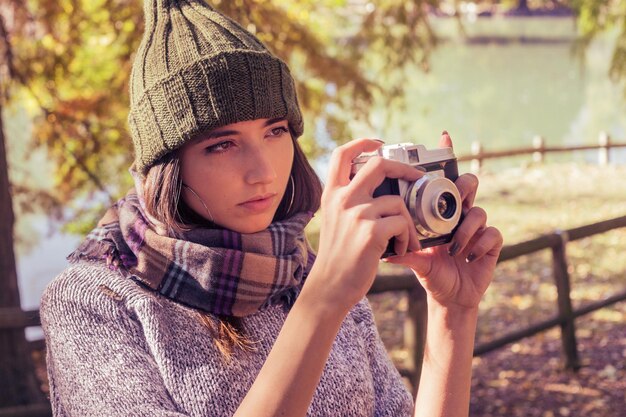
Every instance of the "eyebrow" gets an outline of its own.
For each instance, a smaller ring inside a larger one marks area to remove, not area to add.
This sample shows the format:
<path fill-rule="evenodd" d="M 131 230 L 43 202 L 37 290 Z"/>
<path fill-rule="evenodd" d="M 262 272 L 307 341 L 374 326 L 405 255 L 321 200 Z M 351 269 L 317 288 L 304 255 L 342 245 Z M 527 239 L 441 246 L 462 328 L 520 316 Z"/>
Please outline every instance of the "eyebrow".
<path fill-rule="evenodd" d="M 241 133 L 236 130 L 223 130 L 217 129 L 199 137 L 196 142 L 199 143 L 207 140 L 216 139 L 224 136 L 235 135 Z M 263 128 L 279 122 L 286 120 L 286 117 L 279 117 L 275 118 L 269 119 L 264 123 Z"/>

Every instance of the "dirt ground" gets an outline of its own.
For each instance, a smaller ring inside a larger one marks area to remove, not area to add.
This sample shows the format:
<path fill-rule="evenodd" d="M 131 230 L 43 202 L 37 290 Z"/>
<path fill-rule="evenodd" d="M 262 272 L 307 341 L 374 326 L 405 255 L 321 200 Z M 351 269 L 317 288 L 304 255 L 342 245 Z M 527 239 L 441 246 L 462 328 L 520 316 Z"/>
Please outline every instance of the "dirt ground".
<path fill-rule="evenodd" d="M 472 417 L 508 416 L 543 417 L 569 416 L 600 417 L 626 417 L 626 302 L 620 302 L 612 306 L 581 317 L 576 322 L 576 331 L 581 368 L 576 372 L 565 370 L 561 347 L 560 330 L 556 328 L 512 344 L 474 359 L 470 411 Z M 403 319 L 406 301 L 402 295 L 383 294 L 370 297 L 381 335 L 395 363 L 400 365 L 407 354 L 402 349 L 402 327 L 396 324 Z M 397 306 L 396 310 L 390 310 L 389 305 Z"/>

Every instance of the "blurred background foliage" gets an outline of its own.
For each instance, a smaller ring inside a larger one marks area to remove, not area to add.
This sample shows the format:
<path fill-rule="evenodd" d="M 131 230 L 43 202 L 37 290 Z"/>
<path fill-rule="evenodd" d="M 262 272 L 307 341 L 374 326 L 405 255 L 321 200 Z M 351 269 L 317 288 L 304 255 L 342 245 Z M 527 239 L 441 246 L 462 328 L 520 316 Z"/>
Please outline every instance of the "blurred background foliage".
<path fill-rule="evenodd" d="M 61 0 L 53 2 L 41 0 L 0 0 L 0 84 L 3 107 L 19 102 L 35 122 L 27 144 L 29 150 L 46 149 L 46 163 L 53 165 L 53 176 L 46 185 L 34 181 L 27 173 L 11 172 L 13 199 L 19 213 L 42 210 L 51 218 L 66 221 L 66 231 L 81 233 L 88 231 L 105 208 L 127 191 L 132 179 L 125 173 L 133 158 L 126 123 L 128 104 L 128 81 L 133 59 L 143 32 L 142 0 Z M 401 71 L 408 65 L 428 71 L 429 56 L 438 43 L 427 16 L 445 10 L 456 16 L 465 3 L 434 0 L 382 0 L 369 2 L 362 0 L 210 0 L 210 4 L 232 17 L 256 35 L 289 64 L 297 80 L 299 95 L 308 128 L 301 143 L 312 159 L 325 153 L 337 144 L 351 138 L 348 120 L 366 119 L 372 100 L 381 100 L 401 109 L 403 96 L 400 92 L 407 76 Z M 498 7 L 522 14 L 533 8 L 574 10 L 580 34 L 578 51 L 582 54 L 593 38 L 603 31 L 618 27 L 621 33 L 616 45 L 609 75 L 618 80 L 626 75 L 626 2 L 594 0 L 558 1 L 554 0 L 520 1 L 478 1 L 480 8 Z"/>

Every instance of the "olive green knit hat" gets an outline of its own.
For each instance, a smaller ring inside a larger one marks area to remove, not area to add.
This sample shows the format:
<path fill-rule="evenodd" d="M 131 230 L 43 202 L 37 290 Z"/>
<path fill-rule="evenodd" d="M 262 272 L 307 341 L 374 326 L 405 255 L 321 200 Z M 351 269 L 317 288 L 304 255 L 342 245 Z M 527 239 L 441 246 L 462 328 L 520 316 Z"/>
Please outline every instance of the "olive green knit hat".
<path fill-rule="evenodd" d="M 232 123 L 263 118 L 285 117 L 297 138 L 303 133 L 303 122 L 292 77 L 285 63 L 271 53 L 258 39 L 235 22 L 221 14 L 201 0 L 145 0 L 145 31 L 133 64 L 130 83 L 130 109 L 128 121 L 135 151 L 135 169 L 143 175 L 162 156 L 180 147 L 198 134 Z"/>

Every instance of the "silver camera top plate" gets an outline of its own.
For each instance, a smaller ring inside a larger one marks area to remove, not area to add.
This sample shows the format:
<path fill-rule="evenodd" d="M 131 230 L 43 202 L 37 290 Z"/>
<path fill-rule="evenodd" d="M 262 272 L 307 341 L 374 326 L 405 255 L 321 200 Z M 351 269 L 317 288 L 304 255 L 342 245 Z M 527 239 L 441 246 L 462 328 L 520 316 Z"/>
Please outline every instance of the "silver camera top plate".
<path fill-rule="evenodd" d="M 443 161 L 455 158 L 455 156 L 452 148 L 438 148 L 429 150 L 423 145 L 418 145 L 411 143 L 401 143 L 395 144 L 386 145 L 380 149 L 380 155 L 386 158 L 395 160 L 413 165 L 419 165 Z"/>

